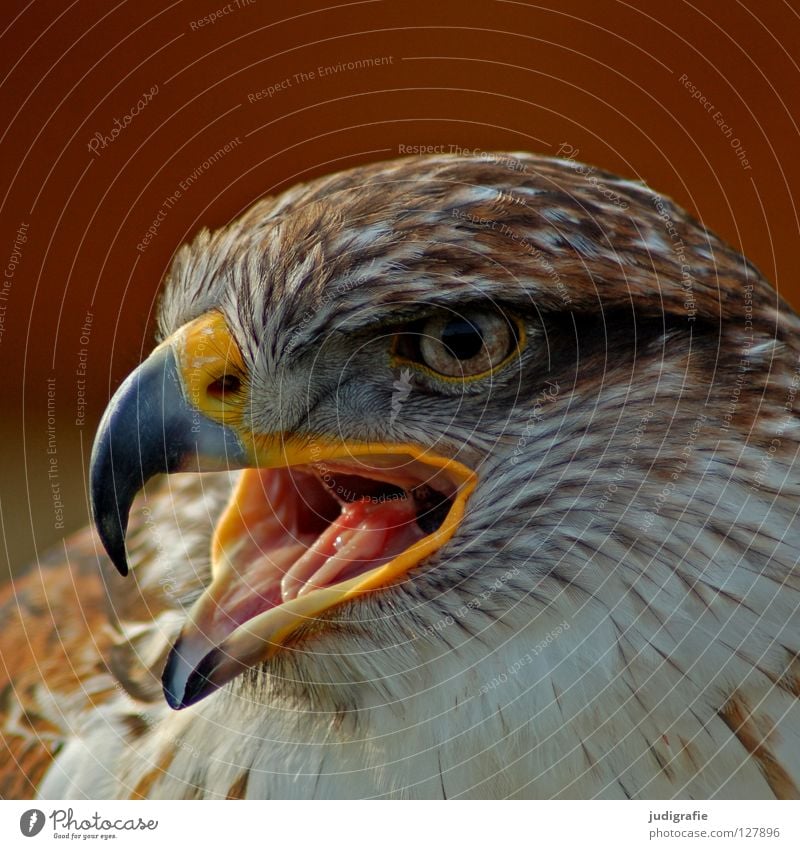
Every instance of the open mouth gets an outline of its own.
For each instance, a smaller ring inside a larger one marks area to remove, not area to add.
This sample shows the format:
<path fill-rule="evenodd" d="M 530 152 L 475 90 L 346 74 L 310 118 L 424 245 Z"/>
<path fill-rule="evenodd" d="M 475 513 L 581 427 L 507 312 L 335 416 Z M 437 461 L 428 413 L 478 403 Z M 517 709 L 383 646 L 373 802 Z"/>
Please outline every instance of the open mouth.
<path fill-rule="evenodd" d="M 214 533 L 213 563 L 235 570 L 250 599 L 245 610 L 236 605 L 236 598 L 218 598 L 220 619 L 233 625 L 278 605 L 362 575 L 385 564 L 440 527 L 450 509 L 455 491 L 452 481 L 440 473 L 434 482 L 440 490 L 424 479 L 425 467 L 417 469 L 418 477 L 370 468 L 371 477 L 353 463 L 347 465 L 323 463 L 279 469 L 246 469 L 232 501 Z"/>
<path fill-rule="evenodd" d="M 243 471 L 229 503 L 215 529 L 212 547 L 212 583 L 193 607 L 187 623 L 169 657 L 163 678 L 166 698 L 172 707 L 181 708 L 195 703 L 254 664 L 270 658 L 290 634 L 322 612 L 363 594 L 397 581 L 450 538 L 463 515 L 465 502 L 475 485 L 475 474 L 457 461 L 386 446 L 386 453 L 343 454 L 341 445 L 335 454 L 311 450 L 306 462 L 279 468 L 253 468 Z"/>

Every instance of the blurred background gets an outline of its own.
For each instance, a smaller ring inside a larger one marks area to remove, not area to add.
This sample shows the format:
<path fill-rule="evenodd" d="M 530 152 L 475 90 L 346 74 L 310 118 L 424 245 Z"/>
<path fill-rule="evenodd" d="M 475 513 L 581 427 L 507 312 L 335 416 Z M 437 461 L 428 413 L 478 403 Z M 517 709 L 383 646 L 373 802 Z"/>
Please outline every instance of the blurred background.
<path fill-rule="evenodd" d="M 646 182 L 673 198 L 752 259 L 786 298 L 800 307 L 800 279 L 797 275 L 800 87 L 800 18 L 797 1 L 779 2 L 561 0 L 532 3 L 505 0 L 367 0 L 326 6 L 319 2 L 250 0 L 199 2 L 6 2 L 2 14 L 2 220 L 0 224 L 0 577 L 19 570 L 87 521 L 85 473 L 95 427 L 112 390 L 151 348 L 159 284 L 176 248 L 202 226 L 221 227 L 258 198 L 323 173 L 397 155 L 416 145 L 555 153 L 566 144 L 578 159 Z"/>

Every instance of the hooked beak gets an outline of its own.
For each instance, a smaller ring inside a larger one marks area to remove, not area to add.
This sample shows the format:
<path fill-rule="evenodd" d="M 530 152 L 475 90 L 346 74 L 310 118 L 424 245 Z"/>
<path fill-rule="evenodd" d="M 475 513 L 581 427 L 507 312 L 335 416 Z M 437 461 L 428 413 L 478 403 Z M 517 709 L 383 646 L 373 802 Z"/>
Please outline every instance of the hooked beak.
<path fill-rule="evenodd" d="M 219 313 L 212 312 L 186 325 L 164 343 L 118 388 L 102 420 L 91 456 L 91 506 L 98 532 L 114 564 L 124 576 L 128 570 L 124 540 L 133 499 L 149 478 L 160 473 L 245 468 L 214 531 L 211 549 L 212 581 L 190 610 L 186 623 L 167 660 L 163 675 L 164 698 L 176 710 L 200 701 L 249 668 L 272 657 L 296 631 L 331 608 L 399 580 L 452 537 L 464 515 L 466 501 L 477 483 L 475 472 L 451 458 L 438 456 L 419 445 L 370 443 L 286 433 L 254 434 L 245 425 L 244 407 L 248 400 L 248 376 L 238 349 Z"/>
<path fill-rule="evenodd" d="M 179 361 L 188 355 L 203 358 L 203 351 L 180 349 L 181 335 L 160 345 L 118 388 L 101 419 L 90 459 L 90 488 L 92 515 L 100 537 L 112 562 L 123 576 L 128 574 L 125 540 L 130 510 L 136 495 L 152 477 L 158 474 L 185 471 L 213 471 L 241 468 L 249 464 L 249 458 L 240 438 L 232 428 L 201 413 L 198 401 L 202 393 L 206 394 L 236 371 L 236 362 L 230 355 L 219 357 L 220 340 L 218 332 L 216 340 L 208 333 L 207 345 L 213 349 L 216 368 L 207 373 L 191 374 L 192 382 L 187 386 Z M 189 397 L 189 386 L 195 396 L 193 404 Z M 198 329 L 201 333 L 208 328 L 205 324 Z"/>

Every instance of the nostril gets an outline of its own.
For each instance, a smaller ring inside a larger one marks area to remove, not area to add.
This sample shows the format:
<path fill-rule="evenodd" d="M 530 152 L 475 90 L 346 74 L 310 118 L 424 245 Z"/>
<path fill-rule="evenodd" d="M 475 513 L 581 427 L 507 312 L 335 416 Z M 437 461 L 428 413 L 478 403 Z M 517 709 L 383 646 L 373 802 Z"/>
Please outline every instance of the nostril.
<path fill-rule="evenodd" d="M 235 374 L 226 374 L 213 381 L 208 385 L 206 390 L 207 394 L 213 398 L 220 400 L 225 400 L 225 395 L 238 393 L 241 388 L 241 381 Z"/>

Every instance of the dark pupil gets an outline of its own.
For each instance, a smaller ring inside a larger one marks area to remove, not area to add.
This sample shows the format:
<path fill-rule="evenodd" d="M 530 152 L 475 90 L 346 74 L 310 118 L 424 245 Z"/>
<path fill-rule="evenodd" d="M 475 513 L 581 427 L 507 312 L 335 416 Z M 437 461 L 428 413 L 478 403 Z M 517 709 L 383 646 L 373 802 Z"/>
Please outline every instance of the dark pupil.
<path fill-rule="evenodd" d="M 480 329 L 466 319 L 452 319 L 444 328 L 441 337 L 441 341 L 451 355 L 458 360 L 468 360 L 475 356 L 483 349 L 483 337 Z"/>

